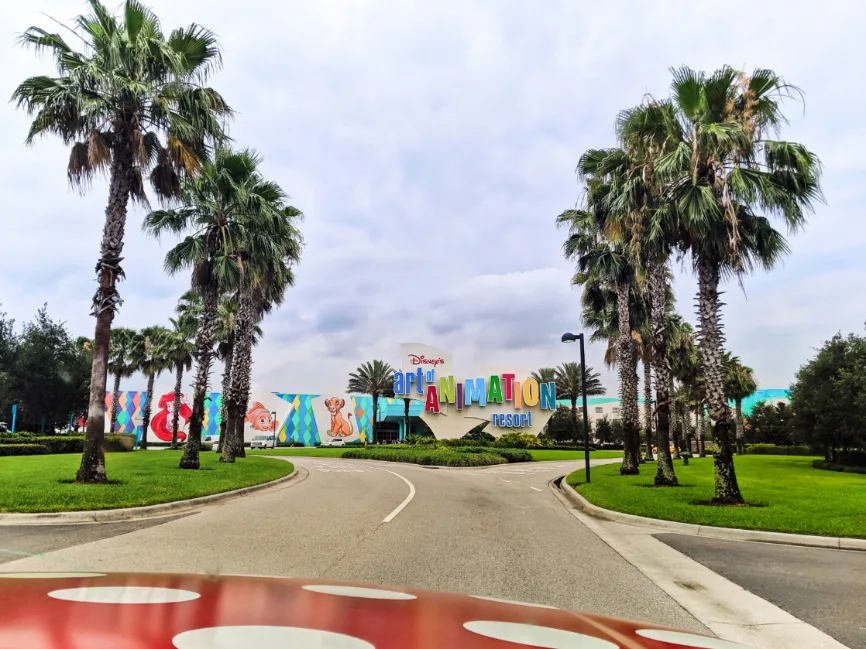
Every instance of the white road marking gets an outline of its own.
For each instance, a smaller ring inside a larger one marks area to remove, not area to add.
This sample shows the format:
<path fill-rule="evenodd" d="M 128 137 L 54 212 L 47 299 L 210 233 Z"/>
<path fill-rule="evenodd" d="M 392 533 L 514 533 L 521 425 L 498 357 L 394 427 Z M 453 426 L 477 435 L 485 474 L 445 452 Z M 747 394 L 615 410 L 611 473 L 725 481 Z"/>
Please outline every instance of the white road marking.
<path fill-rule="evenodd" d="M 530 488 L 541 493 L 542 489 L 532 486 Z"/>
<path fill-rule="evenodd" d="M 388 523 L 402 511 L 411 501 L 415 495 L 415 487 L 411 482 L 402 475 L 386 469 L 382 469 L 382 470 L 398 477 L 404 481 L 409 487 L 409 493 L 406 499 L 393 511 L 383 519 L 382 523 Z"/>
<path fill-rule="evenodd" d="M 501 481 L 509 483 L 511 482 L 510 480 L 502 479 L 500 478 Z"/>

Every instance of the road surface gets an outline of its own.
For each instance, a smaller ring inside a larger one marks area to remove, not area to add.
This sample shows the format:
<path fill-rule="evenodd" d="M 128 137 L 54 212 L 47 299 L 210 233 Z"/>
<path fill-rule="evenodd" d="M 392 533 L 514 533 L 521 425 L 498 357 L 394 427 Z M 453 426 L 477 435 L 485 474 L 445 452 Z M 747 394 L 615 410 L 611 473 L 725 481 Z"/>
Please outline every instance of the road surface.
<path fill-rule="evenodd" d="M 292 457 L 302 480 L 202 508 L 192 515 L 148 522 L 42 528 L 0 526 L 0 554 L 3 571 L 164 571 L 274 575 L 345 580 L 441 590 L 543 604 L 647 621 L 709 633 L 705 627 L 571 515 L 551 492 L 548 482 L 581 466 L 580 462 L 551 462 L 472 469 L 432 469 L 411 465 L 352 460 Z M 24 559 L 8 552 L 11 538 L 16 552 L 44 553 Z M 54 530 L 56 539 L 47 545 L 48 529 Z M 255 461 L 282 461 L 277 458 L 262 458 Z"/>

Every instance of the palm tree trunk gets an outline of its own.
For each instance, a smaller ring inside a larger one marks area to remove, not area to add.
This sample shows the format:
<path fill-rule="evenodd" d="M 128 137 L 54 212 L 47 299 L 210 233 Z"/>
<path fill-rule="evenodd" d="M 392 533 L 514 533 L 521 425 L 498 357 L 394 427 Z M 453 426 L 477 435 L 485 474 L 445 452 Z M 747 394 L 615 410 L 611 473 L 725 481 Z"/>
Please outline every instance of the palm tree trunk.
<path fill-rule="evenodd" d="M 571 415 L 572 419 L 573 441 L 576 446 L 578 444 L 579 434 L 577 407 L 577 396 L 573 395 L 570 400 L 571 402 Z"/>
<path fill-rule="evenodd" d="M 704 438 L 705 436 L 705 430 L 703 412 L 703 404 L 698 404 L 695 412 L 696 428 L 698 439 L 698 449 L 700 457 L 706 457 L 706 451 Z"/>
<path fill-rule="evenodd" d="M 114 375 L 114 381 L 112 395 L 112 401 L 110 413 L 110 418 L 109 433 L 114 435 L 116 426 L 119 408 L 119 401 L 118 397 L 120 389 L 121 379 L 120 372 Z"/>
<path fill-rule="evenodd" d="M 197 364 L 194 388 L 194 395 L 188 435 L 179 467 L 183 469 L 198 469 L 200 465 L 199 458 L 201 443 L 201 436 L 204 414 L 204 406 L 212 362 L 218 298 L 218 290 L 214 284 L 208 283 L 203 290 L 203 312 L 200 319 L 200 326 L 196 340 Z"/>
<path fill-rule="evenodd" d="M 635 419 L 634 434 L 634 446 L 638 463 L 643 463 L 647 460 L 641 456 L 640 449 L 642 441 L 641 436 L 640 407 L 638 398 L 639 392 L 639 375 L 637 369 L 639 361 L 639 356 L 635 342 L 632 340 L 633 349 L 631 361 L 632 363 L 632 370 L 631 374 L 634 387 L 634 415 Z"/>
<path fill-rule="evenodd" d="M 229 335 L 226 353 L 224 359 L 224 369 L 222 381 L 222 388 L 221 399 L 222 397 L 220 431 L 217 452 L 223 452 L 225 447 L 228 411 L 226 399 L 230 385 L 231 369 L 233 360 L 234 344 L 234 333 Z"/>
<path fill-rule="evenodd" d="M 698 260 L 698 281 L 699 349 L 714 443 L 717 447 L 713 457 L 715 474 L 713 504 L 744 504 L 736 476 L 732 451 L 730 412 L 724 392 L 724 375 L 722 363 L 722 347 L 718 285 L 719 281 L 719 270 L 716 264 L 707 260 Z"/>
<path fill-rule="evenodd" d="M 670 436 L 667 443 L 670 453 L 670 445 L 673 445 L 675 459 L 680 459 L 678 432 L 679 430 L 679 419 L 680 403 L 672 397 L 675 393 L 673 374 L 670 373 L 668 387 L 672 402 L 671 411 L 671 423 Z"/>
<path fill-rule="evenodd" d="M 139 450 L 147 450 L 147 434 L 152 412 L 152 405 L 154 386 L 155 374 L 149 374 L 148 376 L 146 396 L 145 400 L 142 423 L 142 435 Z"/>
<path fill-rule="evenodd" d="M 97 316 L 92 347 L 92 362 L 87 429 L 80 467 L 76 475 L 76 483 L 103 483 L 107 480 L 104 461 L 104 438 L 105 416 L 104 405 L 107 375 L 106 370 L 109 350 L 111 326 L 115 311 L 121 302 L 116 286 L 117 279 L 124 275 L 121 267 L 123 243 L 128 201 L 132 184 L 133 159 L 129 126 L 121 120 L 115 127 L 110 174 L 110 186 L 99 259 L 96 266 L 98 277 L 98 287 L 93 299 L 92 315 Z"/>
<path fill-rule="evenodd" d="M 252 342 L 255 308 L 252 295 L 248 289 L 241 293 L 234 337 L 230 378 L 228 385 L 224 392 L 223 400 L 228 420 L 228 434 L 220 462 L 233 463 L 236 457 L 245 457 L 243 425 L 243 421 L 249 397 Z"/>
<path fill-rule="evenodd" d="M 182 380 L 184 368 L 182 363 L 176 363 L 176 381 L 174 391 L 172 426 L 172 437 L 171 448 L 176 449 L 178 445 L 179 415 L 181 400 Z"/>
<path fill-rule="evenodd" d="M 655 486 L 678 486 L 678 481 L 675 474 L 670 449 L 670 402 L 673 393 L 671 386 L 673 381 L 667 354 L 666 319 L 665 313 L 666 301 L 665 291 L 666 287 L 665 270 L 664 265 L 657 265 L 651 269 L 650 280 L 651 302 L 651 313 L 653 332 L 653 362 L 656 378 L 656 438 L 658 459 L 656 475 L 654 479 Z"/>
<path fill-rule="evenodd" d="M 410 405 L 410 399 L 404 399 L 404 440 L 410 433 L 410 419 L 409 415 Z"/>
<path fill-rule="evenodd" d="M 637 389 L 633 358 L 635 352 L 631 332 L 629 312 L 629 284 L 625 282 L 617 283 L 617 298 L 619 333 L 617 345 L 621 393 L 620 397 L 624 434 L 624 449 L 623 460 L 620 470 L 620 475 L 630 475 L 639 474 L 639 449 L 634 445 L 637 438 L 638 416 L 636 407 Z"/>
<path fill-rule="evenodd" d="M 736 399 L 735 402 L 736 424 L 736 441 L 737 453 L 741 455 L 745 454 L 745 435 L 742 411 L 742 399 Z"/>
<path fill-rule="evenodd" d="M 643 362 L 644 376 L 644 421 L 646 444 L 647 446 L 645 456 L 645 461 L 650 462 L 654 460 L 652 451 L 653 439 L 652 395 L 652 366 L 650 361 L 645 357 Z"/>

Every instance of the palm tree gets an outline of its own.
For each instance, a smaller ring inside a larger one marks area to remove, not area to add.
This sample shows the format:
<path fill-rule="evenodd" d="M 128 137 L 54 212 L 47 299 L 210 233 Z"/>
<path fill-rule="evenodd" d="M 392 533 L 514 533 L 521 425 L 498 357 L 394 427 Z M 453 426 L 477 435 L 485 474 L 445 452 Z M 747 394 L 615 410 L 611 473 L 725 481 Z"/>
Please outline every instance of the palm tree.
<path fill-rule="evenodd" d="M 147 385 L 142 424 L 143 430 L 140 446 L 142 450 L 147 449 L 147 433 L 151 417 L 154 386 L 155 378 L 164 370 L 169 368 L 170 362 L 167 355 L 168 343 L 171 331 L 161 326 L 151 326 L 143 328 L 135 337 L 132 346 L 132 364 L 135 369 L 142 372 L 147 378 Z"/>
<path fill-rule="evenodd" d="M 229 422 L 227 444 L 223 444 L 222 462 L 233 462 L 236 456 L 244 457 L 243 418 L 249 399 L 251 379 L 252 351 L 257 323 L 268 313 L 283 302 L 287 289 L 294 284 L 293 266 L 299 262 L 303 239 L 294 224 L 304 216 L 298 209 L 283 204 L 286 196 L 278 185 L 260 179 L 253 193 L 257 196 L 255 214 L 251 216 L 243 251 L 245 272 L 241 282 L 235 348 L 233 356 L 229 388 L 225 397 L 227 417 Z"/>
<path fill-rule="evenodd" d="M 256 190 L 259 180 L 256 171 L 258 159 L 250 149 L 237 152 L 219 148 L 215 153 L 214 160 L 204 163 L 200 175 L 193 179 L 184 179 L 181 185 L 181 208 L 153 211 L 145 218 L 144 230 L 157 237 L 164 233 L 190 233 L 166 255 L 165 268 L 171 275 L 185 269 L 192 269 L 191 288 L 201 295 L 202 307 L 196 339 L 196 370 L 189 433 L 179 467 L 187 469 L 198 469 L 205 401 L 214 353 L 219 296 L 239 288 L 244 270 L 243 243 L 250 229 L 256 227 L 255 217 L 258 210 L 258 197 Z"/>
<path fill-rule="evenodd" d="M 723 352 L 723 365 L 725 373 L 725 392 L 727 399 L 735 401 L 736 429 L 736 448 L 738 454 L 745 454 L 745 435 L 742 410 L 742 401 L 756 392 L 758 388 L 753 369 L 743 365 L 738 357 L 732 355 L 728 352 Z"/>
<path fill-rule="evenodd" d="M 404 432 L 405 436 L 409 435 L 411 430 L 410 427 L 410 411 L 411 399 L 407 398 L 403 398 L 404 406 Z"/>
<path fill-rule="evenodd" d="M 569 399 L 571 406 L 572 421 L 576 444 L 577 442 L 578 429 L 577 400 L 583 395 L 582 370 L 580 363 L 574 362 L 566 362 L 554 369 L 554 379 L 556 386 L 557 396 Z M 586 396 L 597 396 L 604 395 L 606 391 L 600 380 L 600 374 L 587 365 L 586 370 Z"/>
<path fill-rule="evenodd" d="M 550 367 L 542 367 L 531 373 L 531 377 L 536 380 L 540 384 L 547 383 L 556 381 L 556 368 Z"/>
<path fill-rule="evenodd" d="M 125 276 L 121 265 L 124 233 L 129 198 L 146 204 L 143 178 L 147 174 L 158 198 L 171 198 L 178 194 L 180 178 L 197 173 L 212 144 L 224 139 L 223 124 L 232 112 L 220 95 L 203 84 L 222 61 L 215 35 L 195 23 L 165 35 L 155 14 L 136 0 L 126 0 L 122 20 L 111 14 L 99 0 L 90 0 L 91 14 L 79 16 L 67 30 L 84 46 L 78 52 L 60 35 L 35 26 L 25 30 L 19 42 L 53 54 L 58 76 L 29 77 L 17 87 L 11 98 L 33 118 L 26 142 L 47 134 L 55 134 L 72 147 L 66 174 L 73 185 L 84 190 L 97 172 L 108 172 L 109 194 L 99 258 L 96 265 L 98 281 L 91 312 L 96 318 L 86 441 L 76 482 L 106 482 L 103 451 L 104 411 L 103 405 L 111 325 L 121 301 L 115 284 Z"/>
<path fill-rule="evenodd" d="M 673 70 L 673 101 L 681 127 L 672 149 L 657 159 L 655 168 L 666 181 L 666 199 L 678 208 L 682 246 L 689 250 L 698 279 L 699 350 L 714 441 L 717 447 L 714 457 L 715 481 L 713 502 L 720 504 L 743 504 L 733 463 L 730 411 L 725 397 L 719 283 L 730 275 L 739 278 L 756 268 L 771 269 L 789 250 L 784 238 L 761 213 L 781 217 L 790 232 L 801 227 L 816 201 L 822 200 L 819 182 L 821 164 L 816 156 L 802 145 L 768 138 L 768 133 L 778 132 L 785 119 L 779 103 L 800 93 L 771 70 L 757 69 L 750 76 L 727 66 L 708 76 L 685 67 Z"/>
<path fill-rule="evenodd" d="M 678 429 L 685 430 L 683 422 L 688 416 L 687 403 L 703 402 L 703 383 L 700 372 L 700 362 L 692 326 L 676 313 L 669 315 L 666 334 L 667 344 L 667 365 L 669 369 L 670 382 L 669 387 L 670 394 L 674 395 L 674 378 L 685 388 L 686 401 L 672 400 L 671 436 L 674 443 L 676 457 L 680 458 L 680 451 L 683 447 L 677 431 L 677 422 L 681 423 Z M 702 443 L 699 439 L 699 451 L 702 452 Z"/>
<path fill-rule="evenodd" d="M 116 328 L 110 344 L 107 370 L 114 378 L 110 416 L 110 432 L 114 433 L 117 420 L 119 407 L 119 395 L 121 379 L 130 377 L 135 372 L 136 368 L 133 357 L 134 351 L 134 342 L 137 334 L 134 330 L 126 328 Z"/>
<path fill-rule="evenodd" d="M 393 378 L 394 370 L 387 362 L 377 359 L 370 362 L 366 362 L 359 366 L 356 371 L 349 374 L 347 392 L 355 394 L 368 394 L 372 396 L 373 405 L 372 420 L 372 430 L 369 441 L 375 441 L 375 430 L 378 417 L 378 401 L 380 396 L 384 396 L 393 391 Z"/>
<path fill-rule="evenodd" d="M 166 356 L 175 373 L 172 428 L 172 437 L 171 448 L 176 449 L 178 445 L 179 417 L 180 415 L 183 373 L 191 369 L 196 348 L 195 344 L 198 326 L 196 317 L 188 313 L 182 313 L 176 318 L 170 318 L 172 329 L 165 343 Z"/>

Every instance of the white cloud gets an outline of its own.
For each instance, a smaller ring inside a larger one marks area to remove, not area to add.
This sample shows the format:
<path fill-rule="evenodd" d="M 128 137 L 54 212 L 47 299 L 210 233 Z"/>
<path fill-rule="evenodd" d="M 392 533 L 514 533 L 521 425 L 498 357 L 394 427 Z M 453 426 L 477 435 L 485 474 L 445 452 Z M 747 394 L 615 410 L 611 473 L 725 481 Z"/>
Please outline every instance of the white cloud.
<path fill-rule="evenodd" d="M 232 133 L 238 143 L 255 147 L 265 156 L 265 173 L 283 185 L 307 216 L 303 228 L 308 247 L 285 305 L 264 323 L 265 338 L 255 352 L 254 383 L 275 390 L 331 389 L 343 385 L 347 372 L 372 354 L 394 359 L 398 342 L 412 339 L 451 349 L 468 363 L 501 361 L 530 366 L 559 363 L 575 351 L 558 343 L 562 330 L 579 328 L 578 293 L 569 287 L 570 269 L 559 253 L 563 237 L 552 220 L 578 197 L 573 166 L 585 148 L 612 145 L 615 112 L 639 102 L 645 93 L 666 94 L 670 68 L 685 63 L 708 70 L 723 64 L 774 67 L 806 91 L 807 111 L 791 105 L 788 138 L 801 140 L 823 158 L 828 206 L 820 208 L 805 232 L 792 239 L 792 259 L 776 273 L 746 279 L 747 299 L 730 286 L 725 311 L 728 346 L 754 368 L 764 387 L 785 387 L 811 348 L 836 330 L 860 329 L 865 227 L 860 217 L 862 162 L 855 154 L 866 142 L 860 123 L 866 91 L 849 80 L 858 78 L 865 11 L 852 1 L 811 4 L 729 2 L 722 13 L 713 5 L 679 2 L 593 4 L 486 0 L 435 3 L 299 1 L 283 5 L 257 0 L 244 3 L 150 0 L 166 28 L 197 21 L 219 33 L 227 64 L 212 82 L 239 112 Z M 66 188 L 64 147 L 49 139 L 25 149 L 26 117 L 10 104 L 3 107 L 0 140 L 0 188 L 4 197 L 2 307 L 21 321 L 45 302 L 79 334 L 90 334 L 89 304 L 107 189 L 100 182 L 83 198 Z M 136 327 L 167 319 L 187 280 L 163 275 L 161 259 L 170 242 L 149 240 L 140 231 L 142 211 L 132 208 L 127 226 L 125 300 L 117 324 Z M 0 93 L 8 96 L 24 76 L 50 71 L 51 64 L 14 45 L 13 34 L 34 23 L 51 27 L 40 11 L 65 20 L 86 8 L 79 0 L 40 0 L 38 5 L 11 5 L 2 9 L 8 36 L 0 41 Z M 678 278 L 679 310 L 692 319 L 693 278 Z M 589 363 L 600 369 L 603 348 L 592 344 Z M 606 385 L 615 388 L 615 375 L 605 372 Z"/>

